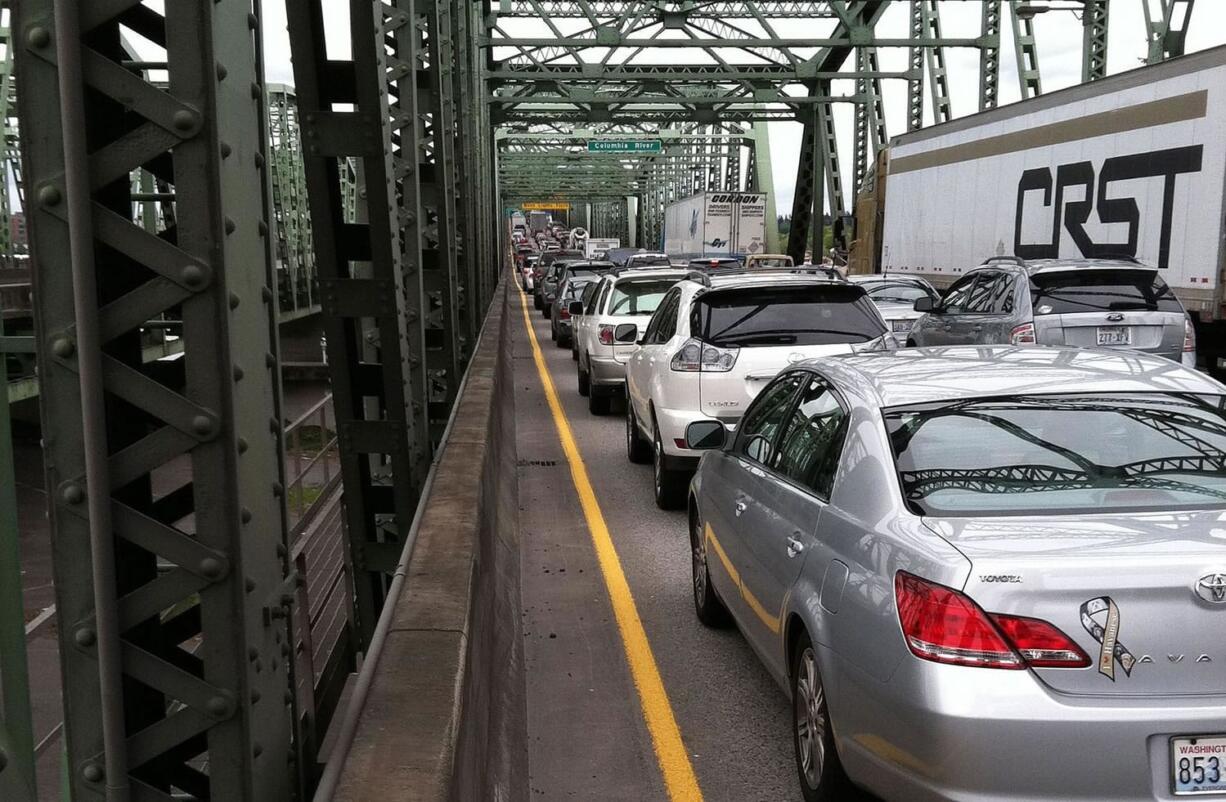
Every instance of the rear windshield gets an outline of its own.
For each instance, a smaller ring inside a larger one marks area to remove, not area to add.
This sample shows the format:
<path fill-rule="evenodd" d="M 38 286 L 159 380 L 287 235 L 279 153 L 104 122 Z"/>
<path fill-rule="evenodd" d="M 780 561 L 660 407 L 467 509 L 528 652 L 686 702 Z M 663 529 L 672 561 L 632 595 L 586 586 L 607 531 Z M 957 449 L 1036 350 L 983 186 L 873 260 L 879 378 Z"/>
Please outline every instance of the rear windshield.
<path fill-rule="evenodd" d="M 887 332 L 875 308 L 861 289 L 850 285 L 828 285 L 824 286 L 797 286 L 732 288 L 711 291 L 699 297 L 695 307 L 692 329 L 704 341 L 716 346 L 741 347 L 783 345 L 818 345 L 868 342 Z"/>
<path fill-rule="evenodd" d="M 909 304 L 921 298 L 931 298 L 936 299 L 934 295 L 921 285 L 910 282 L 884 282 L 880 283 L 872 283 L 864 285 L 869 297 L 874 301 L 880 303 L 900 303 Z"/>
<path fill-rule="evenodd" d="M 590 278 L 582 277 L 574 278 L 567 282 L 567 287 L 566 294 L 568 298 L 578 299 L 582 295 L 583 291 L 589 284 L 593 283 Z"/>
<path fill-rule="evenodd" d="M 619 282 L 614 286 L 608 308 L 608 315 L 650 315 L 654 313 L 665 293 L 676 283 L 677 279 L 662 279 L 658 280 L 628 280 Z"/>
<path fill-rule="evenodd" d="M 1038 315 L 1109 311 L 1143 310 L 1173 312 L 1183 312 L 1183 307 L 1157 272 L 1137 269 L 1110 269 L 1082 268 L 1065 271 L 1034 274 L 1031 278 L 1034 313 Z"/>
<path fill-rule="evenodd" d="M 652 256 L 648 257 L 632 256 L 627 260 L 626 265 L 632 267 L 657 266 L 671 266 L 671 262 L 669 258 L 665 256 Z"/>
<path fill-rule="evenodd" d="M 1226 507 L 1226 397 L 1160 393 L 1012 396 L 883 409 L 905 501 L 913 512 L 923 515 L 1035 515 L 1064 513 Z"/>

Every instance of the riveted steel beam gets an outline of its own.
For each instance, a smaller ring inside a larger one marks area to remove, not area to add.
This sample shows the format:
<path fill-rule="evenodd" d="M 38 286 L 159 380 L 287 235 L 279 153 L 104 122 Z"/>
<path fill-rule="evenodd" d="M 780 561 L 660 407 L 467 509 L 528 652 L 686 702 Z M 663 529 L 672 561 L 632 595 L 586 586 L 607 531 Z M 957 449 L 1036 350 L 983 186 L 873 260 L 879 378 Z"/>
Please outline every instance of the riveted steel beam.
<path fill-rule="evenodd" d="M 328 58 L 322 0 L 289 0 L 287 10 L 301 128 L 305 146 L 304 165 L 310 203 L 324 325 L 338 430 L 350 558 L 354 569 L 358 631 L 364 644 L 370 641 L 388 583 L 405 541 L 432 456 L 422 380 L 413 381 L 408 371 L 424 362 L 425 354 L 410 349 L 422 342 L 423 310 L 409 305 L 418 276 L 405 276 L 395 169 L 393 165 L 386 38 L 396 10 L 382 4 L 351 0 L 348 7 L 351 61 Z M 341 166 L 353 163 L 358 180 L 358 208 L 355 222 L 346 222 Z"/>
<path fill-rule="evenodd" d="M 74 800 L 170 799 L 175 792 L 201 799 L 287 800 L 295 789 L 288 623 L 292 593 L 283 497 L 273 281 L 266 185 L 267 165 L 258 3 L 181 0 L 159 9 L 135 3 L 76 3 L 59 0 L 23 0 L 16 8 L 18 94 L 30 211 L 42 414 L 63 683 L 68 790 Z M 155 234 L 134 213 L 133 172 L 147 170 L 172 194 L 177 214 Z M 147 320 L 173 315 L 182 321 L 182 359 L 147 363 L 142 356 L 141 330 Z M 158 86 L 128 68 L 122 30 L 141 31 L 166 77 Z"/>

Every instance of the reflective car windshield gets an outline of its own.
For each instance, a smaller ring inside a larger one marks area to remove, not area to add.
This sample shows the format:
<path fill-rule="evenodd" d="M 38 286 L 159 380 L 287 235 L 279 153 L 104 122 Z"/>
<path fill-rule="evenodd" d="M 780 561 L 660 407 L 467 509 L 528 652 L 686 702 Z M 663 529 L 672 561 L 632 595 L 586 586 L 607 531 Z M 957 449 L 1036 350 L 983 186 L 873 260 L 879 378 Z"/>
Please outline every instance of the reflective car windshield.
<path fill-rule="evenodd" d="M 921 285 L 908 282 L 886 282 L 866 285 L 865 288 L 869 296 L 873 301 L 881 303 L 901 303 L 910 304 L 919 299 L 934 296 Z"/>
<path fill-rule="evenodd" d="M 1226 397 L 1159 393 L 1012 396 L 883 409 L 906 504 L 917 514 L 948 515 L 1091 513 L 1135 510 L 1226 507 Z"/>
<path fill-rule="evenodd" d="M 677 282 L 673 278 L 664 280 L 654 280 L 622 281 L 614 286 L 608 309 L 608 315 L 650 315 L 654 313 L 665 293 Z"/>
<path fill-rule="evenodd" d="M 750 287 L 713 290 L 699 297 L 694 309 L 695 320 L 692 329 L 704 342 L 724 347 L 787 345 L 817 345 L 866 342 L 882 336 L 886 330 L 875 308 L 860 288 L 849 285 Z"/>
<path fill-rule="evenodd" d="M 1183 307 L 1162 278 L 1154 271 L 1127 268 L 1115 269 L 1080 268 L 1032 275 L 1031 280 L 1034 312 L 1039 315 L 1087 312 L 1141 310 L 1183 312 Z"/>

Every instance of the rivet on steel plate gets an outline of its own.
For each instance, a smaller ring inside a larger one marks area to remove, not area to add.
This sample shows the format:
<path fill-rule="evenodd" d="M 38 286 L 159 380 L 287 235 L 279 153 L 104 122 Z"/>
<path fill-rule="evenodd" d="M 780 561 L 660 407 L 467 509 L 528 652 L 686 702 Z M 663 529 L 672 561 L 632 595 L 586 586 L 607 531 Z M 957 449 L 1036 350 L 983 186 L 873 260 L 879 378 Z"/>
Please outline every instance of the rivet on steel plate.
<path fill-rule="evenodd" d="M 52 351 L 58 357 L 65 359 L 71 357 L 75 352 L 75 342 L 70 336 L 62 336 L 54 339 L 52 343 Z"/>
<path fill-rule="evenodd" d="M 42 26 L 34 26 L 29 31 L 27 35 L 27 41 L 30 46 L 37 49 L 43 48 L 49 45 L 51 41 L 50 33 L 48 29 Z"/>
<path fill-rule="evenodd" d="M 87 782 L 94 783 L 99 783 L 105 778 L 105 771 L 101 765 L 94 763 L 90 763 L 85 766 L 82 771 L 82 776 Z"/>
<path fill-rule="evenodd" d="M 74 639 L 77 645 L 82 648 L 90 648 L 96 643 L 96 632 L 91 628 L 87 627 L 83 627 L 74 632 Z"/>
<path fill-rule="evenodd" d="M 58 187 L 52 185 L 48 185 L 41 188 L 38 195 L 40 204 L 46 207 L 50 207 L 58 205 L 62 200 L 62 195 Z"/>
<path fill-rule="evenodd" d="M 208 417 L 204 415 L 197 415 L 192 420 L 192 428 L 197 434 L 203 436 L 211 434 L 214 428 L 213 421 Z"/>
<path fill-rule="evenodd" d="M 252 513 L 249 509 L 244 507 L 240 511 L 240 518 L 241 522 L 245 524 L 250 522 L 252 519 Z"/>
<path fill-rule="evenodd" d="M 216 580 L 221 578 L 224 572 L 224 567 L 221 561 L 213 557 L 207 557 L 202 559 L 199 565 L 200 573 L 205 577 L 211 580 Z"/>
<path fill-rule="evenodd" d="M 85 495 L 83 489 L 77 484 L 73 483 L 65 486 L 61 492 L 61 497 L 64 502 L 73 505 L 81 503 L 84 499 Z"/>

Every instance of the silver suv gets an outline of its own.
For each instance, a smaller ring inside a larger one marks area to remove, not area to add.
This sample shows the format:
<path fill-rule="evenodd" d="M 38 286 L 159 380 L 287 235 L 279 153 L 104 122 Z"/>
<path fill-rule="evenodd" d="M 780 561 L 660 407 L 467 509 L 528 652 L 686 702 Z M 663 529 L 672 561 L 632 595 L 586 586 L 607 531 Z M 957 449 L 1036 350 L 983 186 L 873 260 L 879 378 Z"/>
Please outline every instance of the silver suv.
<path fill-rule="evenodd" d="M 1015 257 L 994 257 L 961 277 L 947 290 L 942 300 L 918 299 L 914 310 L 925 313 L 913 326 L 906 344 L 918 346 L 979 344 L 1050 345 L 1127 348 L 1162 356 L 1195 368 L 1195 336 L 1191 322 L 1183 306 L 1154 268 L 1126 259 L 1062 259 L 1026 261 Z"/>

